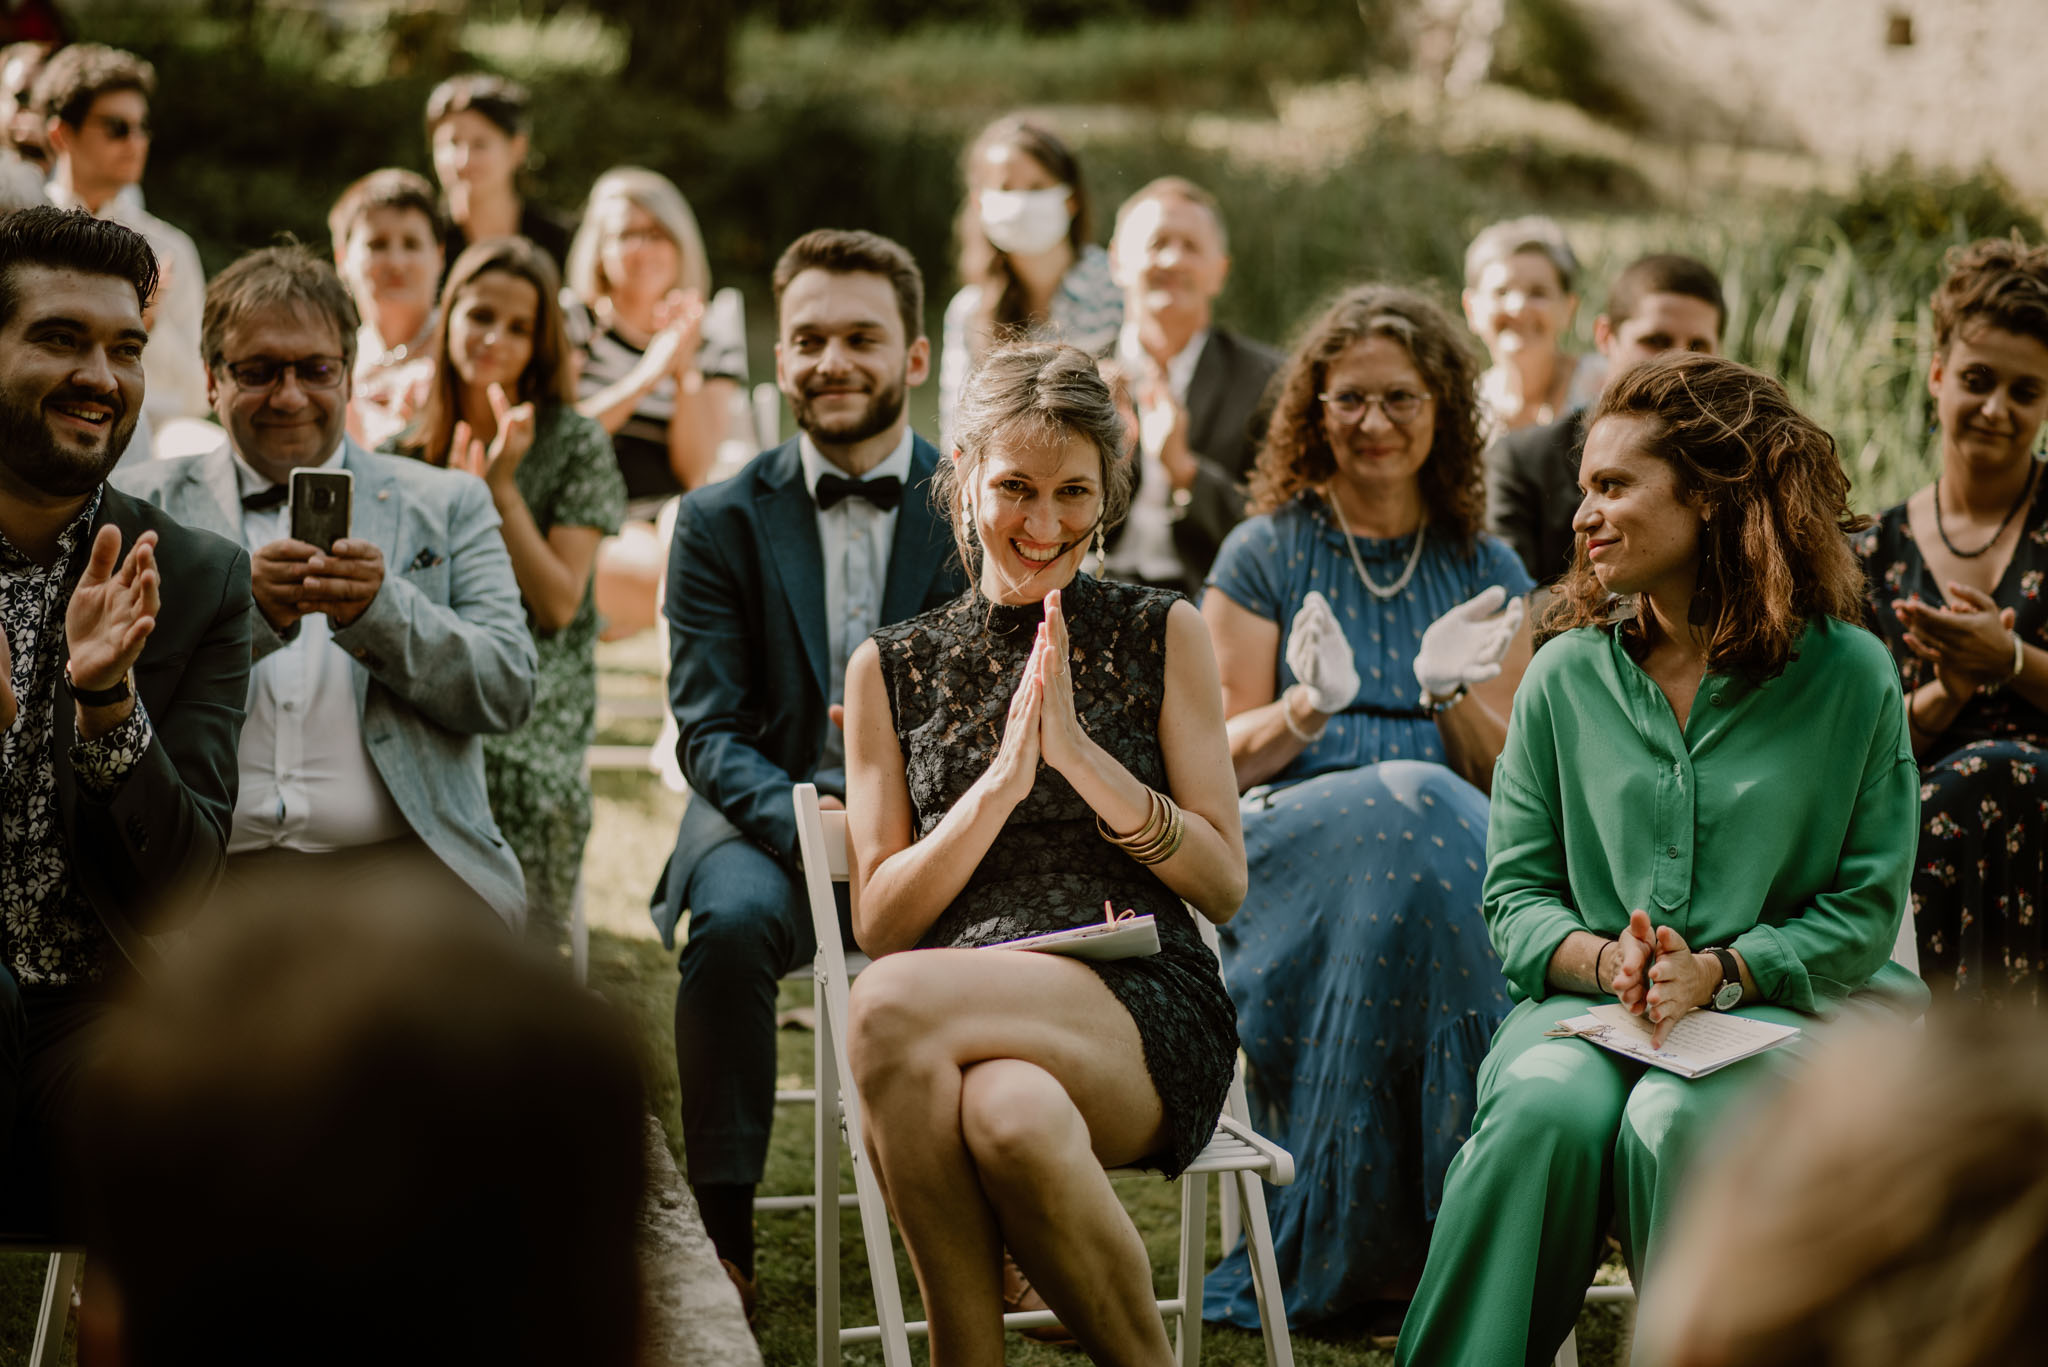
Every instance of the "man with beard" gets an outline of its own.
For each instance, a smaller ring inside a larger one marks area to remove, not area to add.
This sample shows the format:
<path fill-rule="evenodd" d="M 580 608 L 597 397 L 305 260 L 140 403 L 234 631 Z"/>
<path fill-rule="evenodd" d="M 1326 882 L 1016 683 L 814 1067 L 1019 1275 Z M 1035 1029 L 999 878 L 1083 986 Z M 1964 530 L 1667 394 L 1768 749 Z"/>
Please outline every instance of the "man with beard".
<path fill-rule="evenodd" d="M 0 1185 L 0 1221 L 11 1227 L 69 1228 L 54 1161 L 90 1028 L 133 976 L 156 962 L 144 934 L 161 930 L 167 909 L 210 887 L 221 871 L 237 784 L 235 753 L 249 668 L 249 563 L 241 550 L 104 485 L 130 438 L 143 401 L 144 307 L 158 283 L 154 254 L 138 233 L 82 214 L 40 205 L 0 219 L 0 723 L 0 828 L 0 1132 L 9 1175 Z"/>
<path fill-rule="evenodd" d="M 679 730 L 678 757 L 692 792 L 670 860 L 652 901 L 655 920 L 668 944 L 685 909 L 689 912 L 675 1023 L 687 1172 L 713 1242 L 751 1309 L 753 1266 L 752 1202 L 765 1160 L 774 1095 L 776 982 L 816 952 L 797 862 L 791 785 L 813 781 L 831 806 L 844 796 L 844 747 L 839 727 L 846 660 L 872 630 L 947 602 L 961 589 L 948 528 L 934 514 L 927 486 L 940 454 L 908 429 L 904 397 L 931 369 L 920 270 L 902 246 L 871 233 L 819 230 L 800 238 L 783 253 L 772 278 L 778 312 L 777 379 L 801 430 L 797 439 L 762 454 L 730 480 L 686 495 L 675 524 L 665 604 L 671 643 L 670 699 Z"/>

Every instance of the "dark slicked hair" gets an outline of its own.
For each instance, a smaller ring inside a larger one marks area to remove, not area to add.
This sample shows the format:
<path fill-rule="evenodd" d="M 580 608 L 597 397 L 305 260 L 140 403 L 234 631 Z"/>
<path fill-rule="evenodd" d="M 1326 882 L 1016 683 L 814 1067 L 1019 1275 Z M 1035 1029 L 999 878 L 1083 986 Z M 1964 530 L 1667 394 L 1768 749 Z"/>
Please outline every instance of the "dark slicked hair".
<path fill-rule="evenodd" d="M 330 321 L 337 328 L 344 364 L 353 368 L 361 317 L 349 292 L 332 265 L 309 248 L 296 244 L 258 249 L 239 258 L 210 282 L 206 295 L 202 321 L 201 351 L 209 369 L 221 363 L 226 332 L 254 316 L 281 309 Z"/>
<path fill-rule="evenodd" d="M 428 136 L 445 119 L 460 112 L 472 111 L 487 119 L 509 138 L 529 133 L 531 121 L 531 95 L 524 86 L 506 78 L 480 73 L 468 73 L 447 78 L 434 88 L 427 103 L 425 121 Z"/>
<path fill-rule="evenodd" d="M 121 90 L 135 90 L 148 99 L 155 94 L 156 78 L 153 64 L 130 53 L 100 44 L 80 43 L 64 47 L 49 58 L 32 84 L 29 105 L 47 116 L 54 115 L 73 128 L 81 127 L 98 97 Z"/>
<path fill-rule="evenodd" d="M 349 185 L 336 200 L 328 215 L 328 224 L 333 248 L 337 255 L 341 252 L 351 231 L 366 214 L 377 209 L 405 210 L 419 213 L 428 220 L 433 237 L 438 241 L 445 233 L 445 222 L 436 190 L 424 177 L 410 170 L 386 167 L 369 173 Z"/>
<path fill-rule="evenodd" d="M 111 221 L 98 219 L 81 211 L 60 209 L 47 203 L 0 216 L 0 327 L 12 319 L 20 303 L 14 282 L 15 268 L 29 266 L 120 278 L 134 285 L 139 307 L 147 307 L 158 286 L 159 270 L 155 254 L 141 234 Z"/>
<path fill-rule="evenodd" d="M 773 293 L 779 316 L 782 298 L 790 282 L 805 270 L 818 269 L 841 274 L 861 273 L 886 277 L 896 294 L 907 343 L 924 336 L 923 313 L 924 289 L 921 272 L 913 256 L 899 244 L 876 233 L 858 230 L 817 229 L 793 241 L 777 262 L 772 279 Z"/>
<path fill-rule="evenodd" d="M 1633 317 L 1645 298 L 1659 293 L 1695 298 L 1715 308 L 1717 319 L 1715 327 L 1717 338 L 1726 326 L 1727 310 L 1719 278 L 1711 267 L 1693 257 L 1671 253 L 1647 255 L 1631 263 L 1616 277 L 1607 297 L 1604 313 L 1614 327 Z"/>

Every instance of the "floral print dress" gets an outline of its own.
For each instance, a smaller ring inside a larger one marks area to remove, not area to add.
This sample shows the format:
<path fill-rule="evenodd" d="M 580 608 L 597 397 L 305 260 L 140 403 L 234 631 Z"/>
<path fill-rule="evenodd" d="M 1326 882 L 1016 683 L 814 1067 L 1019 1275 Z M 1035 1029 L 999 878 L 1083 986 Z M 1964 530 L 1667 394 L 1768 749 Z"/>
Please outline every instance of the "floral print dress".
<path fill-rule="evenodd" d="M 2048 956 L 2042 914 L 2048 867 L 2048 715 L 2009 688 L 1980 692 L 1922 758 L 1922 827 L 1910 895 L 1922 971 L 1937 1001 L 1954 997 L 1996 1005 L 2041 1005 L 2042 971 Z M 1865 568 L 1869 625 L 1890 647 L 1908 694 L 1932 678 L 1931 667 L 1908 648 L 1890 604 L 1901 597 L 1941 603 L 1944 594 L 1925 564 L 1902 503 L 1855 540 Z M 2038 486 L 2018 547 L 1991 597 L 2015 612 L 2015 629 L 2028 644 L 2048 648 L 2048 504 Z"/>

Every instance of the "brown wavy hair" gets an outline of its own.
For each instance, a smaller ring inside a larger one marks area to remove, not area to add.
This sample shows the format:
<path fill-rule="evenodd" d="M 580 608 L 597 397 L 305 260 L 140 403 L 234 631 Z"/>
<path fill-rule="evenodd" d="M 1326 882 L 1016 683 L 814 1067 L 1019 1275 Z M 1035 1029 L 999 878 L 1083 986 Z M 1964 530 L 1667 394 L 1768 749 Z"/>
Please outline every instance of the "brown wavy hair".
<path fill-rule="evenodd" d="M 975 321 L 976 349 L 1017 337 L 1030 321 L 1024 287 L 1004 253 L 992 245 L 981 225 L 977 191 L 973 189 L 977 165 L 992 148 L 1007 146 L 1022 151 L 1058 181 L 1070 187 L 1076 206 L 1066 239 L 1077 263 L 1092 238 L 1092 206 L 1076 155 L 1049 127 L 1026 116 L 1008 116 L 986 127 L 967 148 L 961 163 L 963 182 L 968 186 L 956 225 L 958 244 L 958 273 L 962 283 L 981 287 L 980 304 Z"/>
<path fill-rule="evenodd" d="M 1706 666 L 1760 682 L 1783 672 L 1809 619 L 1827 615 L 1858 624 L 1864 617 L 1864 578 L 1846 537 L 1871 523 L 1848 508 L 1849 487 L 1832 436 L 1796 408 L 1776 379 L 1722 357 L 1675 353 L 1640 363 L 1613 379 L 1586 423 L 1588 432 L 1605 418 L 1638 418 L 1648 426 L 1646 450 L 1672 466 L 1681 498 L 1708 513 L 1701 543 L 1701 590 L 1711 605 Z M 1613 624 L 1617 602 L 1595 575 L 1582 536 L 1577 538 L 1573 562 L 1543 618 L 1541 639 L 1578 626 Z M 1632 635 L 1641 629 L 1631 618 L 1621 625 Z"/>
<path fill-rule="evenodd" d="M 2029 246 L 2016 231 L 2010 238 L 1986 238 L 1950 250 L 1944 259 L 1945 277 L 1931 299 L 1937 351 L 1945 355 L 1957 332 L 1981 323 L 2028 337 L 2048 347 L 2048 246 Z"/>
<path fill-rule="evenodd" d="M 1417 479 L 1432 530 L 1470 548 L 1482 527 L 1483 507 L 1480 419 L 1476 396 L 1477 364 L 1460 327 L 1445 310 L 1422 293 L 1406 288 L 1372 283 L 1346 291 L 1307 328 L 1284 367 L 1266 439 L 1250 477 L 1251 513 L 1275 512 L 1305 488 L 1323 483 L 1335 474 L 1337 464 L 1324 431 L 1321 399 L 1330 365 L 1355 344 L 1371 336 L 1384 336 L 1402 345 L 1435 400 L 1435 429 L 1431 449 Z"/>

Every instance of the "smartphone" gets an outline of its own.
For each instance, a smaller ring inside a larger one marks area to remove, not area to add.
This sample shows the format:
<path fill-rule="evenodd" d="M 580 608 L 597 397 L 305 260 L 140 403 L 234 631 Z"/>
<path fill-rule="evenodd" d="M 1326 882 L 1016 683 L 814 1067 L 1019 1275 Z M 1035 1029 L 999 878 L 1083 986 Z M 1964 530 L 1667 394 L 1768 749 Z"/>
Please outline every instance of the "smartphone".
<path fill-rule="evenodd" d="M 351 530 L 353 476 L 348 470 L 300 468 L 292 471 L 289 489 L 290 533 L 292 539 L 312 545 L 323 551 L 329 551 L 337 540 L 348 538 Z"/>

